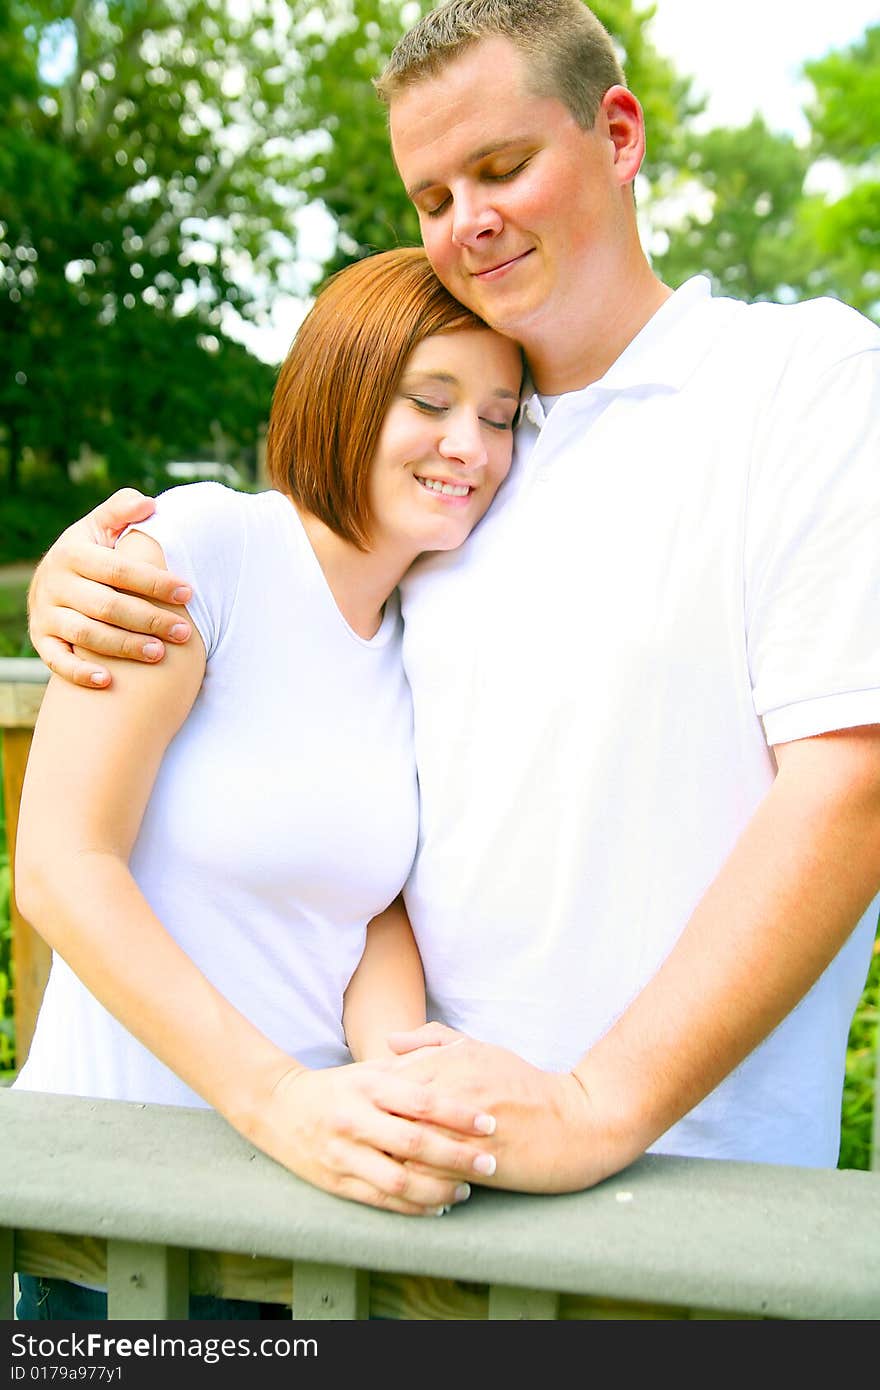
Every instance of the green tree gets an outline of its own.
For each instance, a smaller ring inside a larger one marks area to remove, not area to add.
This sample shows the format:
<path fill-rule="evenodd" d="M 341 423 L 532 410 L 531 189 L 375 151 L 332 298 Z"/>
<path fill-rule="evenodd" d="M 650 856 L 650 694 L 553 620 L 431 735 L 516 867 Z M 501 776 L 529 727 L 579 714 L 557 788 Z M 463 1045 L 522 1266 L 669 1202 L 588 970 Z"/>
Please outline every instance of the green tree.
<path fill-rule="evenodd" d="M 137 413 L 138 402 L 155 400 L 155 393 L 129 389 L 147 334 L 156 349 L 140 362 L 141 372 L 158 364 L 165 379 L 182 370 L 175 353 L 196 352 L 207 380 L 211 369 L 203 335 L 221 336 L 224 307 L 252 316 L 259 308 L 256 292 L 246 289 L 291 260 L 296 206 L 298 107 L 288 98 L 300 61 L 287 42 L 293 9 L 281 18 L 270 0 L 250 0 L 246 18 L 234 18 L 222 0 L 11 0 L 0 25 L 0 178 L 4 192 L 0 228 L 0 404 L 6 435 L 10 483 L 24 443 L 63 465 L 83 441 L 108 454 L 107 440 L 124 434 L 133 446 L 154 433 L 155 412 Z M 163 323 L 168 336 L 164 358 L 154 337 Z M 193 323 L 186 333 L 178 328 L 184 305 Z M 235 395 L 224 402 L 227 417 L 240 400 Z"/>
<path fill-rule="evenodd" d="M 684 189 L 690 192 L 688 212 L 674 213 L 666 250 L 654 254 L 653 263 L 659 275 L 674 286 L 695 273 L 708 273 L 717 291 L 745 299 L 799 297 L 805 292 L 810 271 L 815 268 L 817 254 L 799 225 L 804 203 L 804 183 L 811 160 L 789 135 L 771 132 L 757 114 L 747 126 L 688 135 L 683 142 Z"/>
<path fill-rule="evenodd" d="M 816 94 L 806 113 L 812 129 L 809 145 L 801 146 L 786 134 L 769 131 L 759 115 L 740 129 L 719 129 L 685 136 L 683 170 L 677 181 L 668 181 L 659 192 L 690 195 L 686 214 L 673 214 L 664 229 L 669 243 L 652 257 L 658 273 L 674 286 L 695 272 L 709 273 L 719 291 L 743 298 L 798 299 L 831 293 L 874 317 L 880 317 L 880 26 L 874 27 L 855 45 L 805 65 Z M 821 162 L 836 161 L 849 187 L 838 197 L 819 191 Z"/>
<path fill-rule="evenodd" d="M 848 176 L 849 189 L 836 199 L 825 199 L 811 207 L 807 224 L 823 260 L 827 287 L 838 290 L 849 303 L 880 320 L 880 24 L 870 27 L 859 42 L 806 65 L 805 71 L 816 93 L 806 112 L 812 126 L 812 152 L 815 158 L 836 160 Z"/>

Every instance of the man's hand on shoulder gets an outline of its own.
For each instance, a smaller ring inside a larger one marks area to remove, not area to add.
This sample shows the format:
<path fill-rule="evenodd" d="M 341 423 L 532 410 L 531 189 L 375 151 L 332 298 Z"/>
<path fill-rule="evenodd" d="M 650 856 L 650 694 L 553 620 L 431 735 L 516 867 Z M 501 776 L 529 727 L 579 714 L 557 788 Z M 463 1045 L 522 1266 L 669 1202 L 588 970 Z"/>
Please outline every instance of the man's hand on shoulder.
<path fill-rule="evenodd" d="M 186 642 L 193 628 L 182 607 L 191 598 L 191 587 L 179 577 L 155 566 L 123 558 L 113 547 L 125 527 L 147 519 L 156 508 L 153 500 L 132 489 L 122 489 L 65 530 L 44 557 L 33 575 L 28 597 L 30 640 L 42 660 L 56 675 L 81 686 L 104 689 L 112 683 L 109 671 L 96 660 L 88 660 L 81 652 L 152 662 L 160 661 L 164 655 L 163 641 Z M 174 612 L 156 605 L 157 603 L 180 605 Z"/>
<path fill-rule="evenodd" d="M 593 1185 L 622 1165 L 610 1157 L 610 1145 L 587 1091 L 572 1073 L 546 1073 L 506 1049 L 472 1039 L 436 1022 L 410 1033 L 392 1034 L 388 1045 L 399 1054 L 396 1066 L 411 1070 L 413 1078 L 435 1087 L 478 1112 L 495 1117 L 496 1129 L 484 1146 L 495 1160 L 495 1171 L 476 1175 L 476 1182 L 504 1189 L 547 1193 L 579 1190 Z"/>

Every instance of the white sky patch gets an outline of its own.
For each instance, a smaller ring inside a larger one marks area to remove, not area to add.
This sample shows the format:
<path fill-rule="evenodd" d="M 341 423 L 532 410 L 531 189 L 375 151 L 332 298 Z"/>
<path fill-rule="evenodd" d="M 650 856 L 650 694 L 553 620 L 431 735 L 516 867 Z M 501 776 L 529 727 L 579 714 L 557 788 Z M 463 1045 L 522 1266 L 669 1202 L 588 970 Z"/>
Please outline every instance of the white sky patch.
<path fill-rule="evenodd" d="M 335 222 L 320 202 L 305 206 L 296 213 L 297 245 L 296 258 L 281 277 L 280 291 L 272 294 L 259 323 L 243 319 L 231 306 L 225 305 L 221 311 L 223 331 L 270 365 L 279 364 L 286 355 L 295 334 L 313 301 L 309 290 L 320 277 L 322 264 L 334 243 Z"/>
<path fill-rule="evenodd" d="M 799 139 L 806 138 L 807 126 L 801 111 L 813 88 L 799 76 L 804 62 L 859 40 L 868 26 L 880 20 L 877 0 L 758 0 L 656 0 L 656 13 L 650 28 L 656 47 L 672 60 L 677 71 L 694 77 L 694 89 L 709 101 L 701 125 L 744 126 L 758 110 L 772 129 L 789 131 Z"/>

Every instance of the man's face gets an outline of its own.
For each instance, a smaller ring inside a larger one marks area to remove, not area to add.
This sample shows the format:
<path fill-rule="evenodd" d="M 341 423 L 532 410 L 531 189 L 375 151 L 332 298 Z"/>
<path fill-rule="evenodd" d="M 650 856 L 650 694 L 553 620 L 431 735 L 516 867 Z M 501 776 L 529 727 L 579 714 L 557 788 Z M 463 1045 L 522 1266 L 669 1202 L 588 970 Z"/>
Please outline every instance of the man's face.
<path fill-rule="evenodd" d="M 438 276 L 454 295 L 493 326 L 529 347 L 552 331 L 576 331 L 579 310 L 597 295 L 606 300 L 626 240 L 623 179 L 615 159 L 615 147 L 601 113 L 594 130 L 584 131 L 561 101 L 529 91 L 522 55 L 507 39 L 492 37 L 478 42 L 432 77 L 421 80 L 392 100 L 390 115 L 392 146 L 399 172 L 419 214 L 424 245 Z"/>

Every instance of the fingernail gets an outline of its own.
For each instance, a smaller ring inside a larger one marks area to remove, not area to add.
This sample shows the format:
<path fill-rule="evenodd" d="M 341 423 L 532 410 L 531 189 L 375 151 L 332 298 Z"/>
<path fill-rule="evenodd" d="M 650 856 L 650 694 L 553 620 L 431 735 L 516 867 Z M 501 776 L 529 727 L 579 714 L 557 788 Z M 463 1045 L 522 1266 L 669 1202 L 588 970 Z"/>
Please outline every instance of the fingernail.
<path fill-rule="evenodd" d="M 160 644 L 151 641 L 144 644 L 142 650 L 143 656 L 149 660 L 155 660 L 159 658 L 162 650 Z"/>
<path fill-rule="evenodd" d="M 497 1164 L 494 1156 L 489 1154 L 481 1153 L 476 1156 L 472 1165 L 474 1171 L 486 1176 L 492 1176 L 496 1171 Z"/>
<path fill-rule="evenodd" d="M 108 679 L 108 673 L 103 671 L 94 671 L 89 675 L 90 683 L 95 686 L 102 686 L 106 684 Z"/>
<path fill-rule="evenodd" d="M 183 641 L 188 637 L 190 629 L 185 623 L 175 623 L 170 630 L 169 637 L 174 640 Z"/>
<path fill-rule="evenodd" d="M 467 1183 L 460 1183 L 455 1189 L 454 1196 L 456 1202 L 463 1202 L 467 1200 L 471 1194 L 471 1186 Z"/>
<path fill-rule="evenodd" d="M 191 596 L 191 589 L 187 586 L 180 586 L 173 591 L 171 598 L 172 603 L 180 604 L 188 602 Z"/>
<path fill-rule="evenodd" d="M 438 1217 L 447 1213 L 450 1209 L 449 1205 L 444 1205 L 431 1210 L 431 1214 Z"/>
<path fill-rule="evenodd" d="M 495 1133 L 496 1129 L 496 1120 L 494 1116 L 486 1113 L 480 1113 L 475 1117 L 474 1124 L 474 1130 L 479 1133 L 486 1135 L 491 1135 Z"/>

